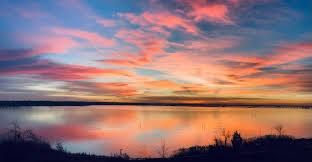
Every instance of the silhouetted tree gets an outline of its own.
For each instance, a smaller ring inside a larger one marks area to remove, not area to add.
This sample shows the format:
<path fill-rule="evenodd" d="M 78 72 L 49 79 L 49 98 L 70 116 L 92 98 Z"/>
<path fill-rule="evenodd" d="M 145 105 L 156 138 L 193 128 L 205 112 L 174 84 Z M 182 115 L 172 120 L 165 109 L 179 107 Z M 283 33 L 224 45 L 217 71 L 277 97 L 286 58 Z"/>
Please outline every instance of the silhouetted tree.
<path fill-rule="evenodd" d="M 62 144 L 63 143 L 59 141 L 59 142 L 56 143 L 56 146 L 55 146 L 58 151 L 62 152 L 66 152 Z"/>
<path fill-rule="evenodd" d="M 161 138 L 161 142 L 159 154 L 162 158 L 166 158 L 168 150 L 165 139 Z"/>
<path fill-rule="evenodd" d="M 221 131 L 221 135 L 223 136 L 224 140 L 224 146 L 227 146 L 228 139 L 229 139 L 231 135 L 230 131 L 227 131 L 224 127 Z"/>
<path fill-rule="evenodd" d="M 216 148 L 219 149 L 223 146 L 223 142 L 222 139 L 221 139 L 217 137 L 214 138 Z"/>
<path fill-rule="evenodd" d="M 282 129 L 284 129 L 282 125 L 278 125 L 273 128 L 277 131 L 277 132 L 279 136 L 282 136 L 284 132 L 284 130 Z"/>
<path fill-rule="evenodd" d="M 127 153 L 123 153 L 123 151 L 122 150 L 124 149 L 121 149 L 120 148 L 119 153 L 117 153 L 111 154 L 111 158 L 112 157 L 125 160 L 129 160 L 130 158 L 130 157 Z"/>
<path fill-rule="evenodd" d="M 241 147 L 243 140 L 240 134 L 240 133 L 237 132 L 239 131 L 235 131 L 232 136 L 232 140 L 231 140 L 233 148 L 236 150 L 237 150 Z"/>
<path fill-rule="evenodd" d="M 22 134 L 23 134 L 22 130 L 19 125 L 17 121 L 14 121 L 10 123 L 10 127 L 8 128 L 8 132 L 10 137 L 13 137 L 13 142 L 15 142 L 15 143 L 20 141 L 23 139 L 22 136 L 23 138 Z"/>

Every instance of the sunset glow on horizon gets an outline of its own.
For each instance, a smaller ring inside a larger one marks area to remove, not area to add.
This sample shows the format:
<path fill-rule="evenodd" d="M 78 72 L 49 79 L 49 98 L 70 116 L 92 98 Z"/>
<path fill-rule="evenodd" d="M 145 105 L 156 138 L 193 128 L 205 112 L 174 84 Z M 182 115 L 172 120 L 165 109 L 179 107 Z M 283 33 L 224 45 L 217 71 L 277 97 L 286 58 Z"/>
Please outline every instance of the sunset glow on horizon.
<path fill-rule="evenodd" d="M 0 27 L 0 100 L 44 100 L 67 101 L 92 101 L 166 103 L 205 103 L 238 104 L 289 104 L 312 105 L 312 1 L 280 0 L 116 0 L 112 1 L 102 0 L 30 1 L 26 0 L 18 1 L 1 0 Z"/>

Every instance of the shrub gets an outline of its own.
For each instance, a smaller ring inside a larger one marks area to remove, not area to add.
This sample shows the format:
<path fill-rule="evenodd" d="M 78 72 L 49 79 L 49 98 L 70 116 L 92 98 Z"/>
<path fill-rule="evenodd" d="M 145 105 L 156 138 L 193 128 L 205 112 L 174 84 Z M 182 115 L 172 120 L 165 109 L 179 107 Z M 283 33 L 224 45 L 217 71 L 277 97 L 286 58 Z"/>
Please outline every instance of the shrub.
<path fill-rule="evenodd" d="M 240 149 L 241 146 L 243 142 L 243 140 L 240 134 L 241 133 L 239 133 L 236 131 L 235 131 L 232 136 L 232 141 L 231 139 L 233 149 L 236 150 Z"/>

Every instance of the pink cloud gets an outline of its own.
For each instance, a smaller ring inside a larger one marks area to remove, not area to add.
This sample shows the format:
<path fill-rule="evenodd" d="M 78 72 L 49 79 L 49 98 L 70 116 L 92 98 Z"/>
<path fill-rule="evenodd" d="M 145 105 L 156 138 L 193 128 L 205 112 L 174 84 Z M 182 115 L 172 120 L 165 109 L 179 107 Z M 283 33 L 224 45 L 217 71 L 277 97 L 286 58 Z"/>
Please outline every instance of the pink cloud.
<path fill-rule="evenodd" d="M 67 89 L 71 91 L 82 92 L 87 92 L 91 94 L 98 95 L 114 95 L 119 97 L 122 96 L 130 96 L 134 95 L 139 92 L 138 91 L 137 89 L 129 85 L 129 83 L 123 82 L 103 83 L 95 82 L 97 83 L 93 82 L 75 81 L 77 82 L 72 82 L 65 86 L 65 89 Z"/>
<path fill-rule="evenodd" d="M 117 25 L 118 23 L 119 22 L 115 20 L 103 19 L 99 19 L 95 21 L 100 24 L 101 24 L 105 27 L 113 27 Z"/>
<path fill-rule="evenodd" d="M 143 26 L 154 25 L 159 26 L 166 27 L 170 29 L 182 29 L 194 34 L 198 34 L 198 30 L 196 26 L 189 20 L 170 13 L 169 12 L 153 13 L 149 12 L 145 12 L 140 15 L 136 15 L 129 13 L 119 13 L 118 15 L 127 19 L 132 23 L 134 24 L 138 24 Z"/>
<path fill-rule="evenodd" d="M 230 24 L 234 24 L 234 23 L 229 17 L 229 10 L 227 6 L 228 5 L 223 4 L 207 3 L 207 1 L 205 0 L 188 0 L 184 1 L 180 0 L 177 0 L 178 2 L 184 6 L 192 8 L 190 10 L 186 11 L 186 15 L 187 15 L 194 18 L 195 21 L 206 21 L 216 23 Z"/>
<path fill-rule="evenodd" d="M 121 53 L 117 55 L 124 58 L 124 60 L 122 61 L 115 61 L 109 60 L 110 63 L 134 66 L 142 65 L 143 64 L 150 63 L 152 59 L 153 59 L 155 55 L 165 55 L 168 53 L 163 49 L 168 47 L 171 45 L 176 45 L 170 42 L 169 42 L 163 37 L 157 34 L 149 32 L 144 31 L 139 29 L 133 30 L 127 30 L 123 29 L 125 30 L 121 30 L 114 36 L 121 39 L 124 41 L 132 44 L 135 45 L 136 51 L 127 54 Z M 130 60 L 131 61 L 126 61 L 126 60 Z"/>
<path fill-rule="evenodd" d="M 33 47 L 33 49 L 4 49 L 0 50 L 0 57 L 1 55 L 0 61 L 5 61 L 18 59 L 23 58 L 25 58 L 37 55 L 48 54 L 54 54 L 67 53 L 69 49 L 74 48 L 79 46 L 79 44 L 73 40 L 69 38 L 65 37 L 48 37 L 38 36 L 40 37 L 34 36 L 23 36 L 16 38 L 18 39 L 25 43 L 31 43 Z"/>
<path fill-rule="evenodd" d="M 201 21 L 201 20 L 205 21 L 222 23 L 227 24 L 234 24 L 234 22 L 228 18 L 227 13 L 228 13 L 228 9 L 226 5 L 219 5 L 215 4 L 217 5 L 210 5 L 208 6 L 195 8 L 194 10 L 187 14 L 190 16 L 191 16 L 195 18 L 195 21 Z"/>
<path fill-rule="evenodd" d="M 34 48 L 29 55 L 36 55 L 50 53 L 56 54 L 63 53 L 67 53 L 69 49 L 74 48 L 79 46 L 79 43 L 78 43 L 70 38 L 61 36 L 36 36 L 24 35 L 26 36 L 21 36 L 16 39 L 18 39 L 25 43 L 31 43 L 31 44 L 33 47 Z"/>
<path fill-rule="evenodd" d="M 219 50 L 223 50 L 228 48 L 232 48 L 238 46 L 240 42 L 241 38 L 237 37 L 219 37 L 217 38 L 207 38 L 200 40 L 193 40 L 187 41 L 184 43 L 184 47 L 187 49 L 191 49 L 199 51 L 206 51 Z"/>
<path fill-rule="evenodd" d="M 150 23 L 146 20 L 145 20 L 143 16 L 132 14 L 134 13 L 118 13 L 118 16 L 123 17 L 127 19 L 133 24 L 138 24 L 144 26 L 150 25 L 148 24 Z"/>
<path fill-rule="evenodd" d="M 34 62 L 30 64 L 22 64 L 13 66 L 8 69 L 4 69 L 0 70 L 0 74 L 7 76 L 17 75 L 28 74 L 32 75 L 32 77 L 40 79 L 55 80 L 64 80 L 68 81 L 73 80 L 86 80 L 94 77 L 103 76 L 123 76 L 127 77 L 131 76 L 131 72 L 126 70 L 108 69 L 104 69 L 93 67 L 79 65 L 57 64 L 50 60 L 42 60 L 40 61 Z"/>
<path fill-rule="evenodd" d="M 312 55 L 312 43 L 310 42 L 305 42 L 301 43 L 290 43 L 282 44 L 277 48 L 272 53 L 264 55 L 265 56 L 260 55 L 252 57 L 248 56 L 243 57 L 237 56 L 239 57 L 229 56 L 228 58 L 236 61 L 257 63 L 260 64 L 256 67 L 262 67 L 266 66 L 277 65 L 298 61 L 307 57 L 311 57 Z"/>
<path fill-rule="evenodd" d="M 115 40 L 113 39 L 108 39 L 101 36 L 96 33 L 86 31 L 77 29 L 73 29 L 57 28 L 52 28 L 51 31 L 57 34 L 70 36 L 75 37 L 76 37 L 88 40 L 89 41 L 93 44 L 97 46 L 101 46 L 108 47 L 114 46 L 117 44 Z"/>
<path fill-rule="evenodd" d="M 154 32 L 157 32 L 163 34 L 168 37 L 169 35 L 170 37 L 171 33 L 165 30 L 161 27 L 157 26 L 152 26 L 154 27 L 148 27 L 148 29 L 146 29 Z"/>
<path fill-rule="evenodd" d="M 282 44 L 281 47 L 276 49 L 275 52 L 277 54 L 274 54 L 270 56 L 268 56 L 270 61 L 269 62 L 277 64 L 285 63 L 299 60 L 303 59 L 307 57 L 311 57 L 312 55 L 312 41 L 308 42 L 306 42 L 294 44 L 286 43 L 287 44 Z"/>
<path fill-rule="evenodd" d="M 144 31 L 139 29 L 135 29 L 137 30 L 120 30 L 115 36 L 119 38 L 123 39 L 123 41 L 128 42 L 134 44 L 138 48 L 144 53 L 151 54 L 163 54 L 167 53 L 162 49 L 168 47 L 173 43 L 168 42 L 165 38 L 153 33 Z"/>
<path fill-rule="evenodd" d="M 38 37 L 40 38 L 36 39 L 36 43 L 42 44 L 36 52 L 37 54 L 50 53 L 64 53 L 68 52 L 68 49 L 77 47 L 78 45 L 78 43 L 69 38 L 65 37 Z"/>

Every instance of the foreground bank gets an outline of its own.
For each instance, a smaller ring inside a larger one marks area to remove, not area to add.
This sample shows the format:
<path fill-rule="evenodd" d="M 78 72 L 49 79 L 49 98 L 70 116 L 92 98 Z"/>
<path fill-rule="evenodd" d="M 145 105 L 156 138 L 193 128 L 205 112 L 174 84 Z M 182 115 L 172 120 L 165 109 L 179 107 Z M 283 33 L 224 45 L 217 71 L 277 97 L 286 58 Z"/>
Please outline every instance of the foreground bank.
<path fill-rule="evenodd" d="M 161 155 L 164 158 L 145 158 L 141 159 L 129 157 L 126 153 L 120 153 L 109 156 L 104 156 L 92 155 L 84 153 L 70 153 L 65 150 L 59 142 L 53 147 L 44 139 L 36 135 L 30 130 L 23 130 L 17 126 L 15 126 L 3 134 L 0 143 L 0 161 L 7 162 L 79 162 L 123 161 L 204 161 L 214 161 L 219 162 L 232 161 L 247 162 L 251 161 L 256 162 L 265 162 L 269 161 L 280 162 L 311 162 L 312 158 L 312 139 L 296 139 L 281 133 L 277 135 L 269 135 L 248 139 L 243 139 L 237 131 L 222 137 L 215 139 L 215 144 L 206 146 L 195 146 L 188 148 L 182 148 L 176 151 L 173 155 L 166 156 L 165 147 Z"/>

